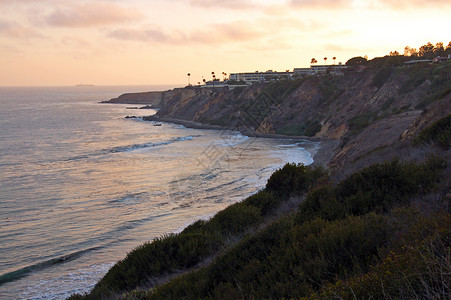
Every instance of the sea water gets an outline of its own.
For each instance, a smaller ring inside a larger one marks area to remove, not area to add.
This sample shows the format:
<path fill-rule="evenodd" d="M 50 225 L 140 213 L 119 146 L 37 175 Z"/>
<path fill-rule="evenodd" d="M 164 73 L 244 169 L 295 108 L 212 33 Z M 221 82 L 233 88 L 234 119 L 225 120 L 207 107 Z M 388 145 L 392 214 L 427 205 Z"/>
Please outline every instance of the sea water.
<path fill-rule="evenodd" d="M 140 244 L 165 234 L 179 231 L 199 218 L 207 219 L 220 210 L 263 188 L 271 173 L 288 162 L 310 164 L 317 144 L 295 139 L 272 139 L 248 137 L 232 131 L 196 130 L 173 124 L 145 122 L 138 117 L 153 114 L 155 110 L 133 109 L 128 105 L 98 103 L 127 92 L 167 89 L 162 86 L 108 87 L 87 86 L 83 87 L 0 87 L 0 299 L 63 299 L 74 293 L 88 292 L 111 266 Z M 139 118 L 125 118 L 129 114 Z"/>

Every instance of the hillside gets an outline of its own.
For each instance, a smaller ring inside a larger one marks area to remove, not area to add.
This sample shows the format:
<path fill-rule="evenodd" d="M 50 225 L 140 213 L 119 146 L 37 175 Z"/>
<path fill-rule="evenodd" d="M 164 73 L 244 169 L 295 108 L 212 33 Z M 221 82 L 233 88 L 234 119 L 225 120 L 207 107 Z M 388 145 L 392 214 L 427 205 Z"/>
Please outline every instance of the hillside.
<path fill-rule="evenodd" d="M 356 170 L 364 165 L 358 162 L 369 153 L 384 153 L 384 149 L 400 141 L 406 141 L 417 133 L 428 124 L 450 113 L 451 101 L 451 62 L 436 64 L 428 63 L 404 66 L 402 62 L 409 58 L 401 56 L 387 56 L 351 66 L 342 76 L 312 76 L 290 80 L 283 80 L 253 85 L 245 88 L 203 88 L 189 87 L 164 92 L 157 115 L 144 119 L 175 122 L 179 122 L 192 127 L 218 128 L 238 130 L 247 135 L 268 135 L 275 134 L 297 136 L 305 136 L 336 140 L 340 144 L 336 151 L 334 159 L 330 161 L 329 167 L 340 168 L 357 163 Z"/>
<path fill-rule="evenodd" d="M 382 299 L 449 299 L 451 275 L 450 161 L 451 137 L 451 62 L 405 66 L 401 63 L 407 58 L 395 56 L 376 59 L 351 66 L 342 77 L 322 76 L 272 82 L 231 90 L 187 87 L 163 93 L 158 114 L 148 120 L 171 120 L 238 130 L 253 135 L 280 134 L 321 138 L 324 148 L 314 157 L 328 168 L 288 164 L 273 174 L 264 189 L 218 213 L 208 221 L 198 221 L 179 233 L 165 236 L 140 246 L 111 268 L 89 295 L 76 295 L 71 298 L 172 299 L 227 298 Z"/>

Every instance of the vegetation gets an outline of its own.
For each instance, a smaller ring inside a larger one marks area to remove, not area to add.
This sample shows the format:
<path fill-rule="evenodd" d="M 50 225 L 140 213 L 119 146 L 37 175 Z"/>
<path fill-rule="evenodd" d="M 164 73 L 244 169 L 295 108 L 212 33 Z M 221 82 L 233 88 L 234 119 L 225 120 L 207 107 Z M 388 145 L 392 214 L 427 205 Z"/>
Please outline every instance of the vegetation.
<path fill-rule="evenodd" d="M 445 160 L 436 156 L 431 156 L 423 163 L 396 160 L 372 165 L 353 174 L 338 183 L 332 180 L 324 169 L 287 164 L 270 177 L 264 189 L 218 213 L 208 221 L 197 221 L 178 234 L 167 235 L 140 246 L 131 252 L 110 270 L 89 295 L 75 295 L 73 299 L 95 299 L 121 295 L 126 299 L 272 298 L 337 299 L 400 299 L 423 298 L 448 299 L 450 294 L 451 271 L 450 262 L 451 230 L 449 208 L 449 167 Z M 372 73 L 355 76 L 352 80 L 358 85 L 362 82 L 372 91 L 382 87 L 396 76 L 401 84 L 393 93 L 389 91 L 364 109 L 344 104 L 345 110 L 361 112 L 347 120 L 349 131 L 346 138 L 364 129 L 377 120 L 414 106 L 422 108 L 450 94 L 450 63 L 403 66 L 403 61 L 451 52 L 451 44 L 447 48 L 431 44 L 417 49 L 407 48 L 404 56 L 395 51 L 386 57 L 369 60 L 360 56 L 347 61 L 350 70 L 371 69 Z M 253 95 L 246 95 L 246 89 L 237 88 L 233 93 L 242 113 L 239 118 L 251 126 L 259 124 L 279 111 L 286 98 L 297 108 L 296 98 L 291 94 L 308 80 L 318 93 L 305 100 L 325 107 L 343 94 L 342 79 L 325 76 L 295 80 L 281 80 L 253 87 Z M 445 151 L 450 150 L 451 115 L 447 115 L 419 133 L 414 144 L 435 143 Z M 293 123 L 297 112 L 289 112 L 294 116 L 278 128 L 275 132 L 290 135 L 315 135 L 321 128 L 319 114 L 307 116 L 304 121 Z M 406 105 L 405 99 L 416 92 L 419 86 L 424 97 Z M 389 149 L 390 145 L 382 145 L 354 159 L 360 161 L 371 153 Z M 297 209 L 287 214 L 281 214 L 287 203 L 291 204 L 296 200 L 299 204 Z M 227 124 L 229 115 L 211 122 Z M 341 103 L 337 103 L 332 109 L 341 109 Z"/>
<path fill-rule="evenodd" d="M 377 117 L 377 113 L 375 112 L 369 111 L 371 112 L 366 112 L 355 116 L 349 119 L 348 121 L 349 129 L 354 132 L 359 132 L 365 128 L 373 122 Z"/>
<path fill-rule="evenodd" d="M 276 134 L 280 134 L 292 136 L 302 136 L 302 135 L 311 137 L 321 130 L 322 126 L 321 125 L 318 121 L 311 121 L 307 121 L 300 124 L 288 125 L 287 125 L 283 127 L 276 130 Z"/>
<path fill-rule="evenodd" d="M 450 149 L 451 145 L 451 114 L 443 118 L 438 120 L 420 132 L 419 136 L 415 139 L 414 143 L 418 145 L 424 143 L 434 143 L 445 149 Z"/>
<path fill-rule="evenodd" d="M 330 77 L 323 78 L 319 87 L 319 91 L 321 92 L 322 96 L 321 100 L 320 101 L 321 104 L 327 104 L 339 97 L 344 91 L 344 89 L 340 88 L 340 86 L 337 77 L 333 76 L 328 76 Z"/>
<path fill-rule="evenodd" d="M 451 273 L 434 269 L 438 274 L 428 274 L 427 265 L 442 261 L 446 265 L 446 254 L 449 259 L 449 214 L 424 216 L 410 204 L 412 197 L 423 197 L 435 188 L 445 163 L 436 157 L 423 164 L 394 162 L 374 165 L 355 174 L 334 187 L 328 184 L 315 188 L 309 193 L 305 202 L 300 205 L 296 214 L 286 216 L 257 233 L 244 239 L 221 255 L 210 265 L 199 270 L 174 279 L 167 284 L 143 293 L 136 293 L 135 296 L 148 299 L 171 298 L 197 299 L 202 298 L 297 298 L 304 297 L 319 298 L 337 293 L 347 299 L 348 289 L 341 290 L 342 286 L 354 284 L 356 289 L 362 291 L 362 296 L 373 294 L 366 285 L 375 283 L 372 276 L 376 273 L 384 274 L 384 268 L 396 268 L 396 262 L 385 267 L 395 253 L 399 255 L 398 260 L 407 260 L 402 267 L 422 272 L 413 274 L 434 286 L 433 290 L 445 289 Z M 268 181 L 268 187 L 277 186 L 287 194 L 286 188 L 292 186 L 294 191 L 299 187 L 297 178 L 303 178 L 301 174 L 293 174 L 292 166 L 285 166 L 283 172 L 287 174 L 289 179 L 285 180 L 277 176 Z M 437 253 L 430 251 L 431 255 L 425 258 L 423 266 L 412 263 L 412 259 L 422 259 L 421 252 L 414 256 L 403 254 L 404 248 L 422 249 L 432 241 L 437 241 L 432 246 L 445 251 Z M 413 292 L 424 293 L 420 284 L 408 286 Z M 401 280 L 391 282 L 394 291 L 405 281 Z M 378 284 L 371 288 L 378 291 L 373 295 L 381 295 L 384 291 Z M 358 281 L 354 278 L 369 278 L 365 281 Z"/>
<path fill-rule="evenodd" d="M 251 229 L 263 223 L 265 217 L 275 212 L 280 204 L 287 200 L 292 193 L 304 193 L 309 188 L 314 185 L 316 181 L 325 175 L 325 171 L 321 167 L 311 168 L 302 165 L 288 164 L 271 176 L 265 189 L 239 203 L 230 206 L 217 214 L 208 221 L 198 221 L 184 229 L 181 233 L 167 235 L 144 244 L 133 250 L 122 260 L 115 264 L 99 282 L 90 294 L 85 296 L 89 299 L 96 299 L 109 295 L 131 290 L 140 285 L 145 285 L 160 276 L 164 276 L 173 272 L 194 267 L 224 247 L 228 247 L 231 240 L 242 237 Z M 286 193 L 285 189 L 289 189 L 290 193 Z"/>
<path fill-rule="evenodd" d="M 305 82 L 305 78 L 301 78 L 297 79 L 284 79 L 272 82 L 265 84 L 263 88 L 262 93 L 266 94 L 272 101 L 278 104 L 282 102 L 285 98 L 298 88 Z"/>
<path fill-rule="evenodd" d="M 378 88 L 382 87 L 393 72 L 393 67 L 391 66 L 386 66 L 388 67 L 381 68 L 376 74 L 373 79 L 372 84 Z"/>

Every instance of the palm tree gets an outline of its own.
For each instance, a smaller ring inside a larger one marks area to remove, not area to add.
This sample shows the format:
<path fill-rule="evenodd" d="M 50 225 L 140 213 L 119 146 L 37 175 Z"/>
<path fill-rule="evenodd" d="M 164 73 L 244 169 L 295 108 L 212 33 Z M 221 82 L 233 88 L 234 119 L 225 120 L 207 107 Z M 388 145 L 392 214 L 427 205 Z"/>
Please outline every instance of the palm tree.
<path fill-rule="evenodd" d="M 317 63 L 317 60 L 314 58 L 311 59 L 311 64 L 313 64 Z"/>
<path fill-rule="evenodd" d="M 334 66 L 335 64 L 336 57 L 334 56 L 333 58 L 334 62 Z"/>
<path fill-rule="evenodd" d="M 192 74 L 189 73 L 187 74 L 188 78 L 188 85 L 190 85 L 190 75 Z"/>
<path fill-rule="evenodd" d="M 324 57 L 325 64 L 326 64 L 327 58 L 328 57 Z"/>

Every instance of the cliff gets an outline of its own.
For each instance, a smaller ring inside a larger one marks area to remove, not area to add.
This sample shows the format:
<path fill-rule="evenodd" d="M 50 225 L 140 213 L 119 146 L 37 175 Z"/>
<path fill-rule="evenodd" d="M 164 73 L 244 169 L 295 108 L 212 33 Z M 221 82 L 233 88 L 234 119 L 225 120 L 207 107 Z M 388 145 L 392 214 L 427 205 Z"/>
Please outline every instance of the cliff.
<path fill-rule="evenodd" d="M 123 94 L 116 98 L 111 99 L 106 101 L 102 101 L 102 103 L 112 103 L 135 104 L 148 104 L 154 107 L 158 107 L 160 106 L 165 92 L 159 91 L 151 91 L 153 92 L 130 93 Z"/>
<path fill-rule="evenodd" d="M 306 136 L 337 140 L 339 145 L 329 167 L 339 168 L 352 163 L 362 163 L 361 159 L 369 154 L 383 154 L 384 150 L 399 142 L 407 142 L 417 133 L 427 125 L 451 112 L 451 62 L 436 64 L 424 64 L 406 67 L 392 57 L 373 59 L 364 65 L 352 66 L 341 76 L 328 75 L 287 80 L 259 84 L 243 88 L 200 88 L 190 87 L 164 92 L 160 102 L 161 107 L 157 115 L 148 119 L 168 120 L 174 122 L 180 121 L 189 126 L 190 122 L 221 128 L 239 130 L 246 135 L 260 135 L 277 134 L 295 136 Z M 391 158 L 397 153 L 391 153 Z"/>
<path fill-rule="evenodd" d="M 448 299 L 451 291 L 447 283 L 450 279 L 450 215 L 449 172 L 451 121 L 451 63 L 418 65 L 410 67 L 397 66 L 389 56 L 350 68 L 342 77 L 323 76 L 267 83 L 234 90 L 198 88 L 191 87 L 164 92 L 161 98 L 161 108 L 154 118 L 198 126 L 207 125 L 216 128 L 236 129 L 253 134 L 275 134 L 316 136 L 324 141 L 335 141 L 333 149 L 325 147 L 329 169 L 288 164 L 273 174 L 264 189 L 242 201 L 230 206 L 207 221 L 197 221 L 178 234 L 169 235 L 139 246 L 113 267 L 88 295 L 74 295 L 71 299 L 94 299 L 109 298 L 133 299 L 278 298 L 328 299 L 337 298 L 427 298 Z"/>

